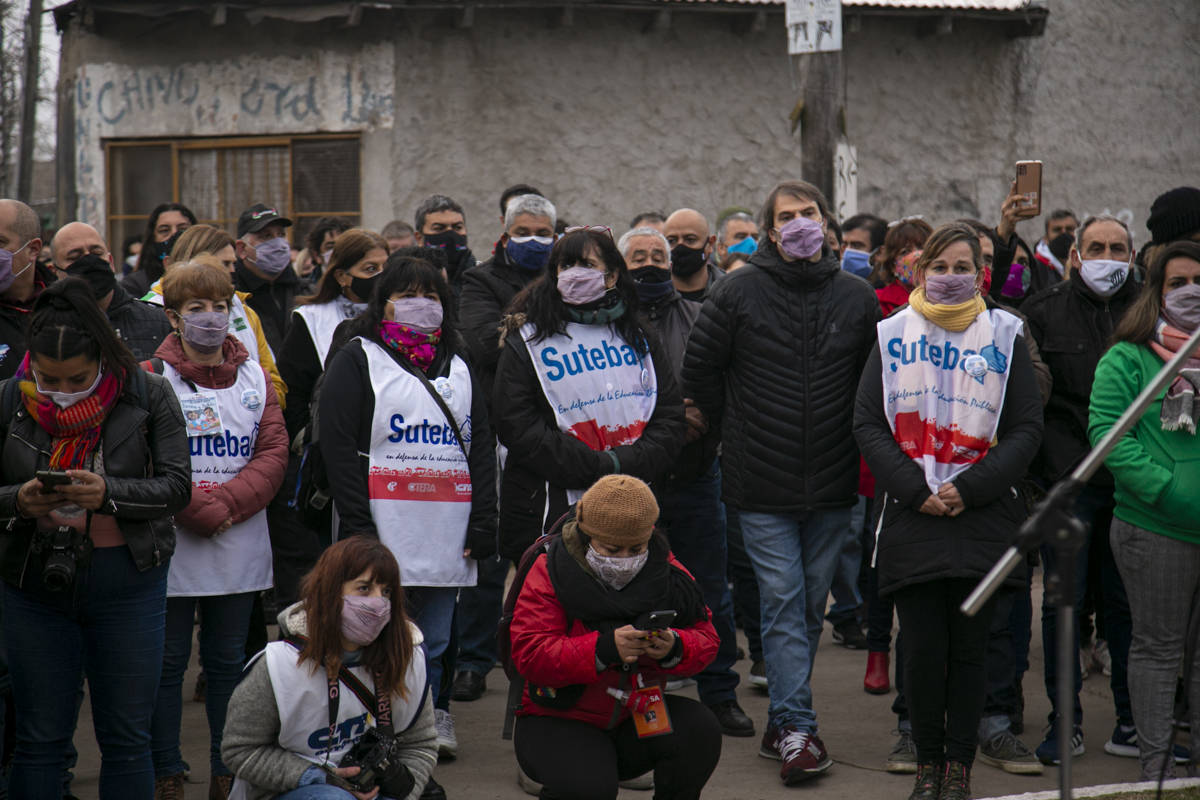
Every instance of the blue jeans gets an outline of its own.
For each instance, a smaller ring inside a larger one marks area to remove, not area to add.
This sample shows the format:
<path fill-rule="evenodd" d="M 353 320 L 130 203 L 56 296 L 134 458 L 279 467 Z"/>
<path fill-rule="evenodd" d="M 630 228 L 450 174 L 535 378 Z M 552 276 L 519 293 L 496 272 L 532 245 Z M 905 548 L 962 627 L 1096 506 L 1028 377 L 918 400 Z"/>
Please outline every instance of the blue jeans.
<path fill-rule="evenodd" d="M 354 796 L 349 792 L 339 787 L 326 784 L 312 784 L 298 788 L 281 795 L 276 795 L 274 800 L 353 800 Z"/>
<path fill-rule="evenodd" d="M 478 581 L 475 587 L 463 587 L 460 592 L 457 620 L 459 636 L 459 643 L 457 670 L 470 671 L 485 676 L 493 669 L 498 660 L 497 628 L 503 609 L 505 583 L 511 561 L 497 556 L 478 562 Z"/>
<path fill-rule="evenodd" d="M 195 597 L 171 597 L 167 599 L 166 632 L 162 673 L 151 728 L 153 758 L 155 777 L 162 778 L 184 772 L 185 766 L 179 747 L 183 700 L 183 681 L 191 655 L 196 605 L 200 607 L 200 653 L 207 682 L 205 701 L 210 733 L 210 756 L 211 774 L 215 776 L 232 774 L 221 760 L 220 749 L 228 704 L 245 662 L 245 645 L 256 591 L 238 594 Z"/>
<path fill-rule="evenodd" d="M 987 680 L 987 694 L 978 733 L 980 742 L 986 742 L 1002 731 L 1012 728 L 1009 715 L 1016 712 L 1017 698 L 1015 689 L 1016 663 L 1014 651 L 1014 632 L 1012 626 L 1012 610 L 1018 593 L 1004 592 L 997 595 L 987 642 L 986 662 Z"/>
<path fill-rule="evenodd" d="M 1113 663 L 1110 683 L 1117 717 L 1120 724 L 1131 725 L 1133 721 L 1127 678 L 1127 664 L 1129 648 L 1132 638 L 1132 625 L 1128 599 L 1110 547 L 1102 549 L 1102 581 L 1109 648 Z M 1079 639 L 1080 610 L 1087 584 L 1090 537 L 1103 537 L 1107 543 L 1114 506 L 1114 489 L 1087 485 L 1080 493 L 1073 510 L 1075 516 L 1089 526 L 1089 538 L 1076 554 L 1075 590 L 1073 639 Z M 1058 711 L 1057 682 L 1056 608 L 1044 599 L 1042 609 L 1042 632 L 1044 656 L 1044 676 L 1047 694 L 1052 706 L 1049 721 L 1055 724 Z M 1079 695 L 1083 682 L 1077 657 L 1073 662 L 1075 695 L 1074 700 L 1074 722 L 1077 726 L 1082 724 L 1082 709 Z M 1047 573 L 1053 570 L 1058 562 L 1053 546 L 1042 544 L 1041 557 Z"/>
<path fill-rule="evenodd" d="M 139 573 L 127 546 L 95 549 L 90 567 L 79 569 L 74 586 L 57 593 L 44 588 L 39 574 L 29 575 L 24 589 L 5 584 L 3 621 L 17 716 L 17 741 L 10 781 L 11 796 L 29 800 L 57 800 L 62 797 L 64 753 L 74 731 L 81 670 L 87 674 L 96 737 L 102 757 L 99 787 L 100 800 L 151 800 L 155 790 L 150 744 L 151 719 L 162 668 L 166 609 L 167 563 Z"/>
<path fill-rule="evenodd" d="M 658 497 L 660 513 L 658 525 L 666 531 L 674 555 L 692 575 L 701 589 L 705 603 L 712 613 L 712 621 L 720 640 L 717 656 L 705 669 L 694 677 L 697 682 L 699 699 L 708 706 L 736 698 L 736 689 L 740 679 L 734 668 L 737 658 L 737 641 L 732 602 L 727 577 L 727 562 L 725 508 L 721 500 L 721 475 L 719 463 L 715 458 L 709 469 L 690 484 Z"/>
<path fill-rule="evenodd" d="M 766 669 L 770 692 L 767 729 L 793 724 L 800 730 L 816 731 L 817 727 L 810 685 L 811 672 L 824 622 L 825 605 L 849 524 L 851 507 L 799 513 L 770 513 L 740 510 L 745 543 L 761 588 L 762 631 Z"/>
<path fill-rule="evenodd" d="M 440 692 L 443 669 L 443 656 L 447 649 L 451 635 L 451 627 L 454 617 L 458 587 L 424 587 L 419 586 L 405 588 L 407 611 L 414 624 L 421 630 L 428 657 L 428 679 L 436 698 Z"/>
<path fill-rule="evenodd" d="M 831 588 L 834 600 L 834 604 L 826 614 L 826 618 L 832 625 L 836 626 L 855 616 L 855 612 L 862 606 L 863 599 L 857 583 L 862 565 L 863 549 L 862 535 L 868 504 L 868 498 L 860 495 L 857 503 L 851 510 L 850 523 L 848 527 Z"/>

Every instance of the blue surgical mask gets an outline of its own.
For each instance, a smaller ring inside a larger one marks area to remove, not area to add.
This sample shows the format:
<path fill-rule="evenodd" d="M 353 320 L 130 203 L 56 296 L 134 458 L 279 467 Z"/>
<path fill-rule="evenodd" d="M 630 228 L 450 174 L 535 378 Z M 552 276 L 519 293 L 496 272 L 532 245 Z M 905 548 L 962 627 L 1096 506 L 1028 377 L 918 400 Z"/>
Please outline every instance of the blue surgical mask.
<path fill-rule="evenodd" d="M 727 251 L 731 253 L 737 253 L 749 255 L 754 253 L 757 249 L 758 245 L 753 236 L 747 236 L 746 238 L 728 247 Z"/>
<path fill-rule="evenodd" d="M 529 236 L 510 237 L 505 246 L 505 251 L 509 261 L 522 268 L 531 272 L 543 269 L 547 263 L 554 241 L 553 237 Z"/>
<path fill-rule="evenodd" d="M 870 263 L 870 254 L 863 251 L 852 249 L 847 249 L 843 255 L 842 264 L 842 269 L 860 277 L 867 278 L 872 270 Z"/>

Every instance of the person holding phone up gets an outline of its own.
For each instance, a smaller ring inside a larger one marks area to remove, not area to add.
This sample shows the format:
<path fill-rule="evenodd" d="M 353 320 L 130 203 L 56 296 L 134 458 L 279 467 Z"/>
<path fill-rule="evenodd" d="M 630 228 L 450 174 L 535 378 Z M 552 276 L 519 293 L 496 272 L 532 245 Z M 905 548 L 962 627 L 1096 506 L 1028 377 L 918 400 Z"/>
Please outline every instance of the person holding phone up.
<path fill-rule="evenodd" d="M 686 677 L 698 673 L 716 657 L 719 641 L 699 586 L 672 555 L 665 537 L 653 527 L 660 511 L 648 485 L 629 475 L 608 475 L 597 481 L 576 504 L 576 515 L 532 566 L 519 593 L 511 625 L 512 661 L 526 684 L 513 735 L 522 784 L 540 783 L 542 798 L 590 798 L 616 800 L 619 784 L 653 770 L 657 800 L 698 798 L 721 755 L 722 735 L 715 715 L 698 701 L 676 695 L 664 696 L 661 687 L 667 676 Z"/>
<path fill-rule="evenodd" d="M 180 404 L 165 378 L 142 372 L 101 311 L 87 282 L 71 277 L 44 288 L 28 319 L 28 352 L 13 378 L 0 385 L 0 442 L 0 575 L 5 581 L 3 623 L 16 709 L 16 748 L 10 781 L 11 796 L 34 800 L 55 800 L 62 796 L 63 755 L 75 729 L 80 675 L 86 673 L 101 758 L 99 797 L 103 800 L 149 800 L 155 795 L 149 731 L 163 659 L 168 566 L 176 544 L 171 517 L 187 506 L 191 492 L 191 467 Z"/>

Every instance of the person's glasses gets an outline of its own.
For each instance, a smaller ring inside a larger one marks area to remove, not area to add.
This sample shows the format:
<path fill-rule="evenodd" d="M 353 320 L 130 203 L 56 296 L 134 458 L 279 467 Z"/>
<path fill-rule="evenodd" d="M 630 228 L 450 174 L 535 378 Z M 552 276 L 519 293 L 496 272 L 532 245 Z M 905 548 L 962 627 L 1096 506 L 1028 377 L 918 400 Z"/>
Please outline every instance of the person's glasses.
<path fill-rule="evenodd" d="M 611 229 L 606 226 L 572 226 L 565 229 L 564 234 L 569 234 L 580 231 L 593 231 L 606 234 L 615 242 Z"/>

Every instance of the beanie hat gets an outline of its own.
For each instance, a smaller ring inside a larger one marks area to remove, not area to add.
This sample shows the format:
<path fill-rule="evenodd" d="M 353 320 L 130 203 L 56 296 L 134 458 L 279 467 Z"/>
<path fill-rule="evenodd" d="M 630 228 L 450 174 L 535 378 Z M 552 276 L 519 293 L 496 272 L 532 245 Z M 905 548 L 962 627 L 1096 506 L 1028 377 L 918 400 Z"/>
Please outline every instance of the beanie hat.
<path fill-rule="evenodd" d="M 1151 231 L 1154 244 L 1165 244 L 1185 237 L 1200 230 L 1200 189 L 1189 187 L 1179 187 L 1160 195 L 1151 206 L 1151 214 L 1147 222 L 1147 228 Z"/>
<path fill-rule="evenodd" d="M 621 474 L 605 475 L 585 492 L 576 507 L 576 521 L 580 530 L 591 538 L 610 546 L 619 548 L 643 544 L 650 539 L 659 511 L 654 495 L 646 483 L 632 476 Z"/>

